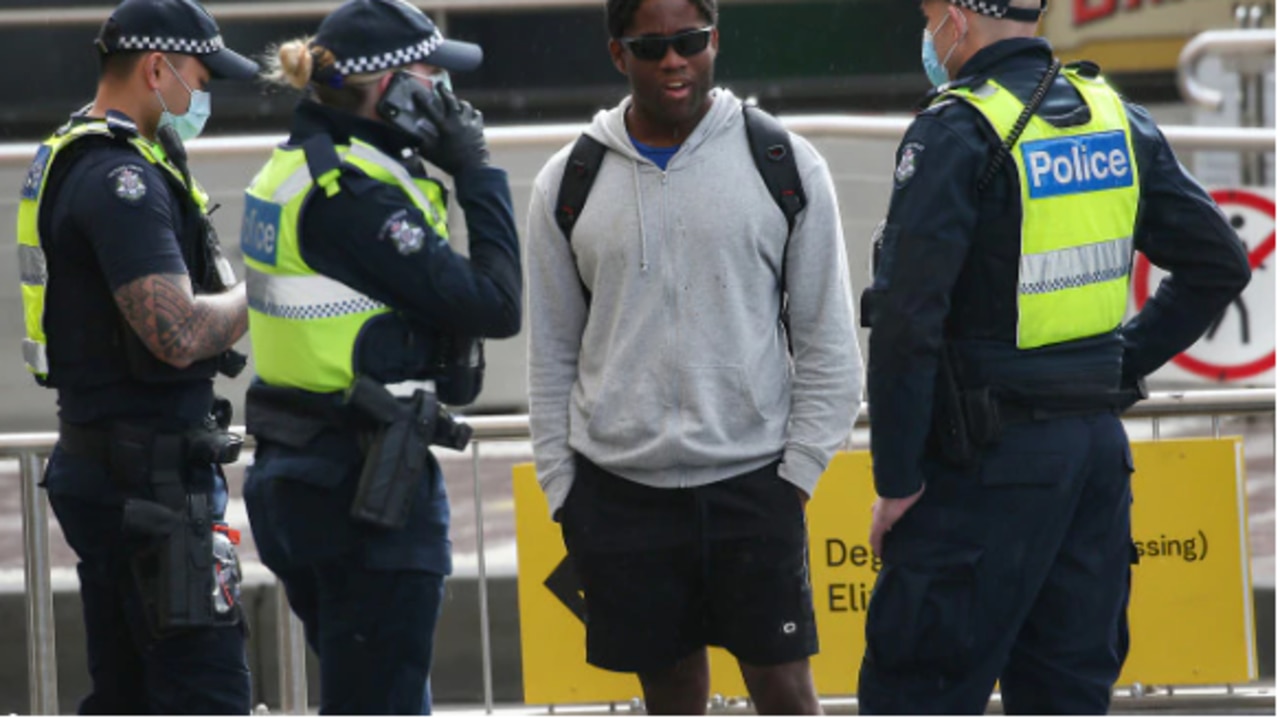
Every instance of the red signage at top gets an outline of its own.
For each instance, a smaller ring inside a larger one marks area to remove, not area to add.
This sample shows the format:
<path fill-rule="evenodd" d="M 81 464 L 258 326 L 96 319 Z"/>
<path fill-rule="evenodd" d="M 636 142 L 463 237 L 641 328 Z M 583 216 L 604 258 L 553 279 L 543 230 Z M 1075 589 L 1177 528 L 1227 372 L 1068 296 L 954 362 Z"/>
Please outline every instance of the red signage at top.
<path fill-rule="evenodd" d="M 1158 5 L 1168 0 L 1074 0 L 1073 5 L 1074 10 L 1073 19 L 1073 24 L 1078 27 L 1109 18 L 1122 10 L 1127 11 L 1141 10 L 1146 5 Z"/>

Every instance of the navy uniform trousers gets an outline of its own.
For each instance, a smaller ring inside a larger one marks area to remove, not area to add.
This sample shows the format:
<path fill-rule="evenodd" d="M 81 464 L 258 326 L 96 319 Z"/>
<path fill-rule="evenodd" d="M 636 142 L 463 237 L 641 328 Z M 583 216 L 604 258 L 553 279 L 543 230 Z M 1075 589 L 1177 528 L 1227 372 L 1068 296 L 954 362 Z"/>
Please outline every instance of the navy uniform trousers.
<path fill-rule="evenodd" d="M 429 683 L 434 633 L 442 603 L 444 575 L 449 574 L 448 504 L 438 463 L 431 457 L 404 530 L 390 531 L 359 524 L 348 517 L 363 460 L 355 439 L 329 434 L 303 452 L 261 440 L 244 487 L 246 507 L 261 560 L 282 581 L 292 608 L 304 625 L 307 642 L 320 658 L 321 714 L 430 714 L 431 701 Z"/>
<path fill-rule="evenodd" d="M 243 625 L 175 632 L 160 639 L 152 635 L 141 594 L 134 579 L 130 562 L 138 545 L 122 531 L 123 511 L 119 501 L 106 501 L 50 491 L 49 502 L 69 546 L 76 552 L 87 645 L 88 669 L 94 688 L 78 707 L 81 714 L 247 714 L 251 708 L 251 691 Z M 100 465 L 55 447 L 46 471 L 46 484 L 52 487 L 79 482 L 111 486 L 109 476 Z M 225 483 L 219 479 L 213 486 L 214 515 L 221 518 L 227 499 Z"/>
<path fill-rule="evenodd" d="M 1130 566 L 1134 556 L 1130 530 L 1132 459 L 1123 425 L 1112 413 L 1011 425 L 974 469 L 962 470 L 925 460 L 926 488 L 921 500 L 885 535 L 883 563 L 867 614 L 867 647 L 859 677 L 859 705 L 861 713 L 983 713 L 997 679 L 1006 714 L 1105 714 L 1128 649 L 1127 608 Z"/>

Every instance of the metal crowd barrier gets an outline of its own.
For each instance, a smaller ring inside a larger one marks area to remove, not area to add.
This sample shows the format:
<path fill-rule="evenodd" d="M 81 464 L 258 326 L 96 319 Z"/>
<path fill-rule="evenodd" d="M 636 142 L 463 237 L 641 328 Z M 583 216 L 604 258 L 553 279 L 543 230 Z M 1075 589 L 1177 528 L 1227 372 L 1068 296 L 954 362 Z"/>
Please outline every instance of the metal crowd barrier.
<path fill-rule="evenodd" d="M 912 119 L 905 115 L 872 115 L 816 114 L 812 115 L 784 115 L 779 118 L 788 129 L 811 138 L 838 138 L 893 141 L 901 139 Z M 1256 153 L 1274 153 L 1277 139 L 1275 128 L 1239 128 L 1180 126 L 1162 127 L 1164 134 L 1176 151 L 1214 150 Z M 575 139 L 585 128 L 585 124 L 564 123 L 486 128 L 486 138 L 491 148 L 546 146 L 557 148 Z M 285 139 L 285 135 L 242 135 L 197 139 L 187 144 L 188 155 L 224 158 L 245 155 L 265 157 Z M 27 166 L 35 155 L 38 145 L 33 142 L 0 144 L 0 166 Z"/>
<path fill-rule="evenodd" d="M 55 644 L 46 505 L 38 486 L 45 462 L 58 437 L 54 432 L 0 435 L 0 458 L 17 459 L 20 463 L 23 513 L 27 641 L 30 711 L 34 714 L 58 714 Z M 1276 414 L 1276 392 L 1274 388 L 1158 393 L 1131 408 L 1124 418 L 1151 418 L 1154 438 L 1159 439 L 1160 419 L 1174 417 L 1212 417 L 1214 438 L 1220 437 L 1222 416 Z M 528 416 L 479 416 L 467 418 L 474 429 L 472 474 L 475 502 L 478 563 L 478 586 L 485 713 L 491 713 L 494 705 L 483 509 L 479 478 L 480 445 L 485 442 L 528 440 L 529 432 Z M 282 587 L 277 583 L 278 638 L 281 709 L 290 715 L 307 713 L 305 650 L 300 622 L 289 611 Z M 865 404 L 859 414 L 858 427 L 865 427 L 869 422 Z M 246 448 L 252 448 L 252 437 L 246 437 Z"/>

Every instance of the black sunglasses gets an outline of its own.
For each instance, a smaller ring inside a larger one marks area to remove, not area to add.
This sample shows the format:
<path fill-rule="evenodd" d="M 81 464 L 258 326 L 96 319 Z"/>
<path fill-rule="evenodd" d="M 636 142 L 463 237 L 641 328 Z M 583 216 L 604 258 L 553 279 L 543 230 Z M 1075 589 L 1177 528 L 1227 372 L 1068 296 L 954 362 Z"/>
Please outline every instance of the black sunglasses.
<path fill-rule="evenodd" d="M 667 36 L 653 36 L 623 37 L 618 40 L 638 59 L 649 61 L 657 61 L 666 56 L 669 48 L 674 48 L 678 55 L 687 59 L 706 50 L 709 44 L 713 28 L 707 27 L 702 29 L 689 30 Z"/>

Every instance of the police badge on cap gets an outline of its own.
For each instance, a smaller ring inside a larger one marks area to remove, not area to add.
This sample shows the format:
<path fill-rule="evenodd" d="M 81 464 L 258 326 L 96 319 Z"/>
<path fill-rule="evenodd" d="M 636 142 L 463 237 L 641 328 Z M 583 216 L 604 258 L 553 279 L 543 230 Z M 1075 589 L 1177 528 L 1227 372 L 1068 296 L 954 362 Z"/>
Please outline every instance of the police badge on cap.
<path fill-rule="evenodd" d="M 258 64 L 227 48 L 224 43 L 218 25 L 207 11 L 194 0 L 124 0 L 115 9 L 102 27 L 95 42 L 100 53 L 106 55 L 124 52 L 155 51 L 195 56 L 209 71 L 214 78 L 243 80 L 252 79 L 259 70 Z"/>

